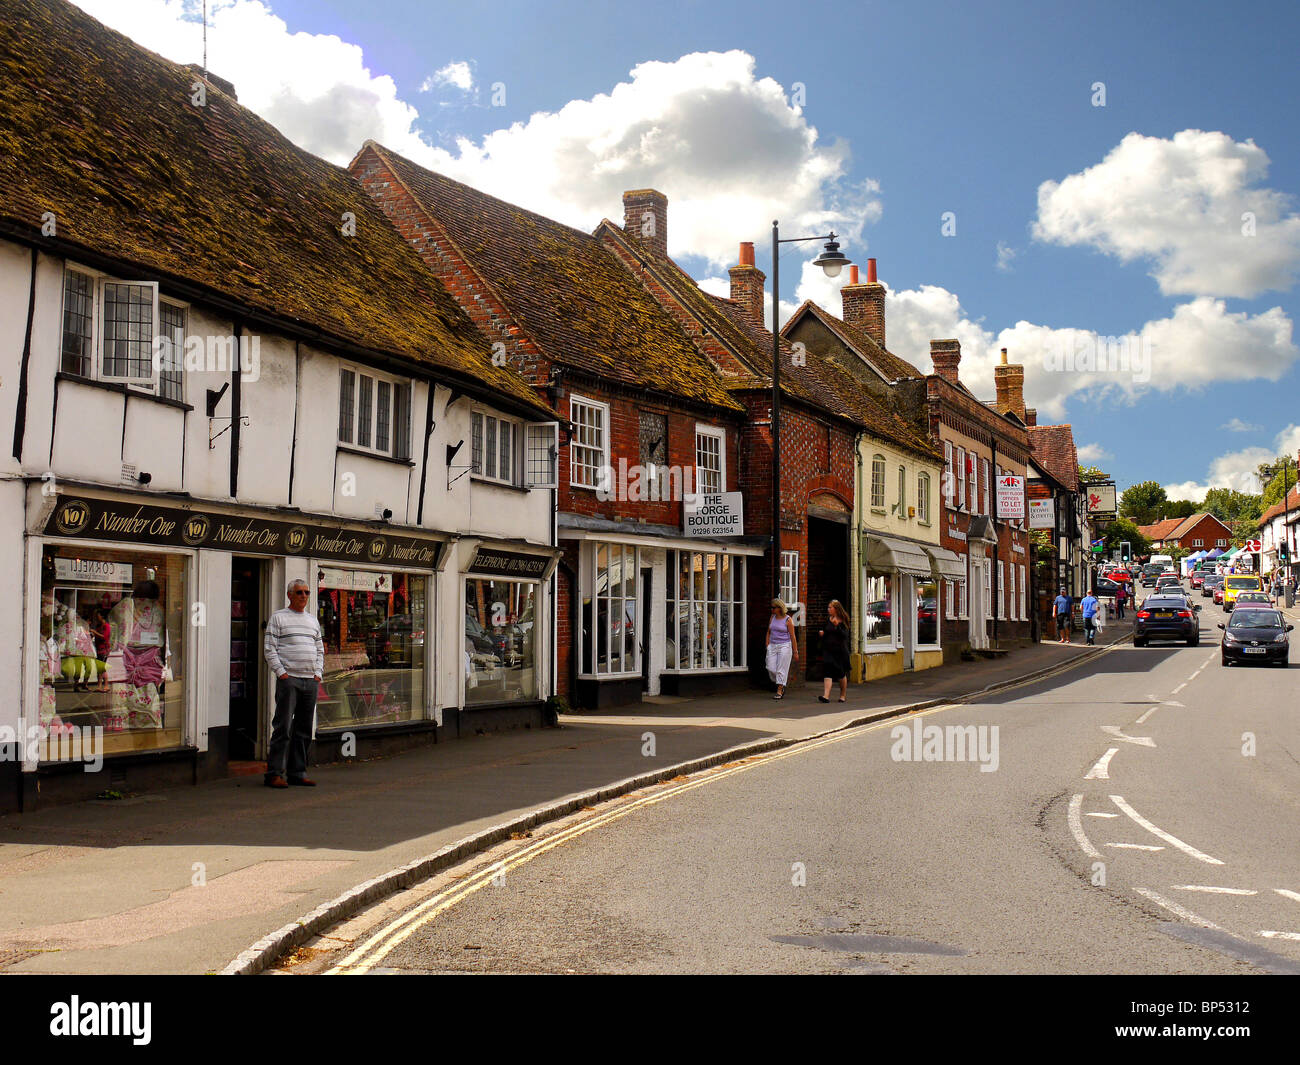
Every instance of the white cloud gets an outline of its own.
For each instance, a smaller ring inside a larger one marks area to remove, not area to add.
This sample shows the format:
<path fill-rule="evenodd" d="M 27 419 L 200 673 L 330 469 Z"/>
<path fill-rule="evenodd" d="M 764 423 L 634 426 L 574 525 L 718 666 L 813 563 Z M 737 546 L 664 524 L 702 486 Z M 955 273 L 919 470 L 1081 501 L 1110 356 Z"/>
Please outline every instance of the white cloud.
<path fill-rule="evenodd" d="M 430 92 L 439 87 L 448 86 L 468 93 L 474 89 L 474 77 L 471 63 L 467 61 L 453 61 L 428 76 L 419 88 L 420 92 Z"/>
<path fill-rule="evenodd" d="M 1255 468 L 1262 463 L 1270 462 L 1282 454 L 1294 454 L 1300 446 L 1300 424 L 1291 424 L 1279 432 L 1274 439 L 1272 447 L 1253 447 L 1223 454 L 1212 461 L 1204 482 L 1190 481 L 1165 485 L 1166 494 L 1171 499 L 1183 499 L 1200 502 L 1211 487 L 1230 488 L 1255 495 L 1263 490 Z"/>
<path fill-rule="evenodd" d="M 1259 425 L 1248 423 L 1238 417 L 1234 417 L 1220 426 L 1220 430 L 1239 433 L 1246 432 L 1257 432 L 1262 431 L 1263 427 Z"/>
<path fill-rule="evenodd" d="M 1099 443 L 1091 443 L 1077 448 L 1077 457 L 1081 463 L 1094 463 L 1111 459 L 1115 456 Z"/>
<path fill-rule="evenodd" d="M 718 270 L 734 264 L 740 240 L 763 241 L 775 216 L 789 236 L 837 230 L 850 247 L 860 247 L 862 227 L 881 216 L 877 184 L 847 179 L 849 151 L 844 141 L 825 142 L 775 79 L 757 76 L 753 57 L 739 50 L 688 54 L 672 61 L 644 61 L 605 93 L 573 101 L 554 112 L 538 112 L 478 140 L 458 139 L 452 151 L 432 145 L 419 133 L 419 110 L 399 97 L 393 79 L 367 69 L 361 48 L 331 35 L 293 33 L 263 0 L 211 0 L 209 14 L 209 68 L 234 83 L 240 100 L 304 148 L 337 163 L 346 163 L 369 137 L 427 166 L 492 194 L 589 231 L 603 216 L 622 222 L 621 193 L 629 188 L 656 187 L 670 197 L 668 249 L 675 256 L 699 254 Z M 198 62 L 201 50 L 197 4 L 184 0 L 76 0 L 89 13 L 175 62 Z M 472 64 L 456 60 L 437 73 L 459 89 L 473 75 Z"/>
<path fill-rule="evenodd" d="M 1099 164 L 1061 180 L 1040 184 L 1034 235 L 1040 240 L 1065 245 L 1088 245 L 1127 262 L 1143 259 L 1153 262 L 1152 273 L 1164 294 L 1253 297 L 1265 291 L 1290 289 L 1300 265 L 1300 220 L 1286 194 L 1260 186 L 1270 165 L 1268 155 L 1252 141 L 1235 142 L 1225 133 L 1188 129 L 1166 139 L 1130 133 Z M 1246 235 L 1244 216 L 1252 217 L 1253 235 Z"/>
<path fill-rule="evenodd" d="M 996 257 L 996 263 L 997 269 L 1003 272 L 1010 272 L 1014 269 L 1012 262 L 1017 254 L 1016 250 L 1001 240 L 997 242 Z"/>

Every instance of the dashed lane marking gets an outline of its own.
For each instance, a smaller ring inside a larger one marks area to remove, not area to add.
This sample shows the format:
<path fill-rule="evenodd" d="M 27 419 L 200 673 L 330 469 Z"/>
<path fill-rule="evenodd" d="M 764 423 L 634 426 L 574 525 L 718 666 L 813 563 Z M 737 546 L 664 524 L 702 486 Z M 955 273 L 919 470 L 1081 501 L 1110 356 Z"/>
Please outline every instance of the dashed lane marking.
<path fill-rule="evenodd" d="M 1086 780 L 1096 779 L 1105 780 L 1109 780 L 1108 769 L 1111 758 L 1118 752 L 1119 748 L 1110 748 L 1094 765 L 1083 778 Z"/>
<path fill-rule="evenodd" d="M 1119 848 L 1155 852 L 1164 850 L 1164 846 L 1119 842 L 1114 843 L 1108 843 L 1104 846 Z"/>
<path fill-rule="evenodd" d="M 1184 885 L 1173 885 L 1175 890 L 1246 896 L 1253 896 L 1257 894 L 1257 890 L 1207 885 L 1198 885 L 1186 884 Z"/>
<path fill-rule="evenodd" d="M 1159 828 L 1141 816 L 1126 802 L 1122 796 L 1112 795 L 1111 800 L 1120 810 L 1142 827 L 1157 837 L 1174 846 L 1188 855 L 1200 861 L 1215 865 L 1224 865 L 1225 863 L 1191 846 Z"/>
<path fill-rule="evenodd" d="M 1257 933 L 1262 937 L 1288 940 L 1293 941 L 1300 941 L 1300 932 L 1293 932 L 1269 930 L 1265 930 Z"/>
<path fill-rule="evenodd" d="M 1300 893 L 1288 889 L 1274 888 L 1275 892 L 1287 898 L 1300 903 Z"/>
<path fill-rule="evenodd" d="M 1220 927 L 1151 890 L 1137 886 L 1134 890 L 1139 894 L 1156 904 L 1191 924 L 1201 927 L 1218 931 L 1224 931 Z"/>
<path fill-rule="evenodd" d="M 1136 720 L 1136 724 L 1143 724 L 1159 707 L 1159 705 L 1154 705 L 1145 712 Z"/>
<path fill-rule="evenodd" d="M 1150 737 L 1135 737 L 1124 734 L 1119 726 L 1108 725 L 1104 725 L 1100 728 L 1109 735 L 1116 739 L 1126 742 L 1148 747 L 1156 747 L 1154 740 Z"/>
<path fill-rule="evenodd" d="M 1102 854 L 1093 847 L 1083 829 L 1080 815 L 1084 796 L 1076 793 L 1071 799 L 1068 810 L 1067 819 L 1069 827 L 1076 841 L 1087 856 L 1094 858 L 1101 858 Z"/>

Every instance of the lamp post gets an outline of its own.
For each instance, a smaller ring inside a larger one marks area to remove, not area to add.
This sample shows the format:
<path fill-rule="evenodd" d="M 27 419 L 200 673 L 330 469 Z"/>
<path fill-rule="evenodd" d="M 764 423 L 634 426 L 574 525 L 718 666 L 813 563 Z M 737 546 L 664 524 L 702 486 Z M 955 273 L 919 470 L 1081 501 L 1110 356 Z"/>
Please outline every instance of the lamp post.
<path fill-rule="evenodd" d="M 833 230 L 828 235 L 780 239 L 779 234 L 779 220 L 774 220 L 772 226 L 772 324 L 773 346 L 772 383 L 772 492 L 773 544 L 773 580 L 774 596 L 779 598 L 781 590 L 780 470 L 780 348 L 779 275 L 779 248 L 781 244 L 814 241 L 825 241 L 824 251 L 813 263 L 821 267 L 828 277 L 835 278 L 850 261 L 841 253 Z"/>

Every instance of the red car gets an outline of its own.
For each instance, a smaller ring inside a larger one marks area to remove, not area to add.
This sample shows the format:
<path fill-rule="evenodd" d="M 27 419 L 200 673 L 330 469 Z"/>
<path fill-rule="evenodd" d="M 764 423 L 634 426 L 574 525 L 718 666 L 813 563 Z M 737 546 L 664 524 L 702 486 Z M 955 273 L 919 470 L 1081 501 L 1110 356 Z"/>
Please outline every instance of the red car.
<path fill-rule="evenodd" d="M 1191 588 L 1198 589 L 1202 586 L 1206 575 L 1204 571 L 1193 571 L 1190 578 Z"/>
<path fill-rule="evenodd" d="M 1216 605 L 1221 605 L 1223 602 L 1223 585 L 1220 584 L 1214 588 L 1213 595 L 1213 600 Z"/>

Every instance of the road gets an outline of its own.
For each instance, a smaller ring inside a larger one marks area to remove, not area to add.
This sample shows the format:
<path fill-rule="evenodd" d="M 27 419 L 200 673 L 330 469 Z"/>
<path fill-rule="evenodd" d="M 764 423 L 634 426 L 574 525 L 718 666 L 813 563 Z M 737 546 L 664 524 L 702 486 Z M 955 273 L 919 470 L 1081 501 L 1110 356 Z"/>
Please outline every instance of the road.
<path fill-rule="evenodd" d="M 1206 603 L 1200 647 L 1119 647 L 1062 676 L 1009 690 L 985 702 L 936 708 L 660 786 L 580 814 L 386 902 L 308 945 L 286 969 L 291 972 L 872 973 L 1300 973 L 1300 816 L 1295 799 L 1300 773 L 1300 663 L 1287 670 L 1220 666 L 1216 625 L 1223 613 Z"/>

